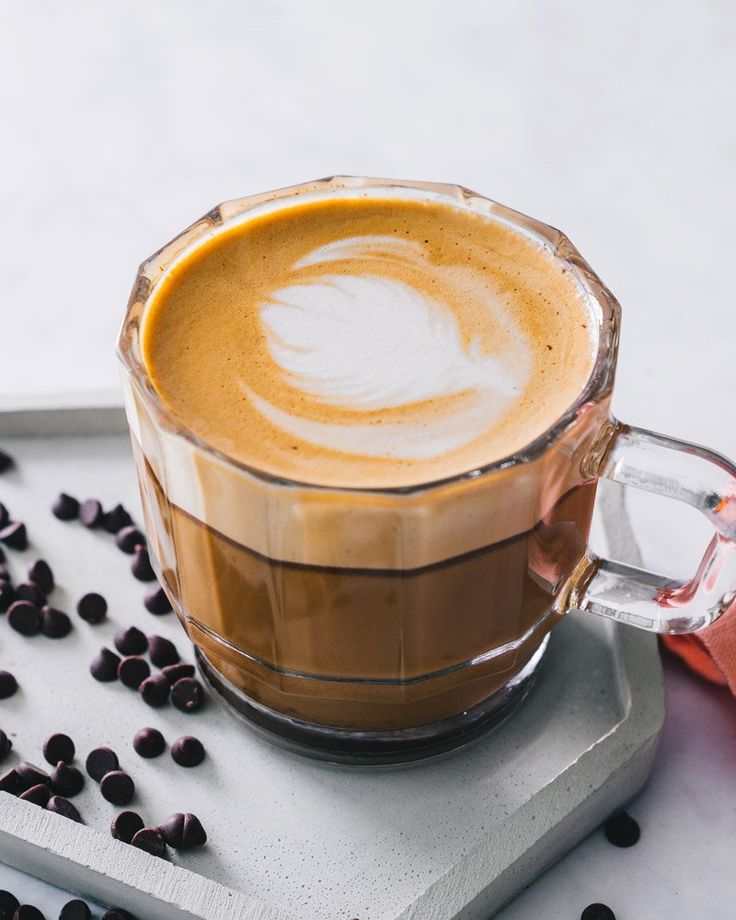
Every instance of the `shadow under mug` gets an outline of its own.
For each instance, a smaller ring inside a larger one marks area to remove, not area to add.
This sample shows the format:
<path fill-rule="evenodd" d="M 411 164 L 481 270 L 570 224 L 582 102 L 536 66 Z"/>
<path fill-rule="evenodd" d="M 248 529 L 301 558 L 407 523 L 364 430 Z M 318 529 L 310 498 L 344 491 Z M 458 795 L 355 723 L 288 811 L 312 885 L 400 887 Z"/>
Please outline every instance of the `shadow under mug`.
<path fill-rule="evenodd" d="M 703 448 L 620 424 L 609 414 L 621 312 L 615 300 L 563 233 L 458 186 L 341 177 L 229 202 L 217 207 L 141 265 L 119 339 L 126 403 L 152 559 L 158 576 L 196 649 L 202 672 L 214 690 L 256 728 L 289 748 L 333 761 L 381 763 L 418 759 L 460 746 L 506 716 L 530 689 L 552 625 L 569 610 L 588 612 L 657 633 L 685 633 L 713 623 L 733 599 L 736 582 L 736 469 L 727 460 Z M 301 201 L 350 194 L 387 198 L 428 196 L 508 224 L 547 247 L 562 268 L 572 273 L 591 302 L 598 321 L 598 349 L 592 374 L 570 409 L 533 443 L 502 461 L 439 482 L 399 488 L 332 488 L 288 481 L 231 460 L 185 428 L 162 403 L 152 385 L 141 356 L 139 333 L 143 315 L 165 273 L 205 240 L 256 213 Z M 600 477 L 666 496 L 699 508 L 716 531 L 693 578 L 683 583 L 595 556 L 587 546 L 597 481 Z"/>

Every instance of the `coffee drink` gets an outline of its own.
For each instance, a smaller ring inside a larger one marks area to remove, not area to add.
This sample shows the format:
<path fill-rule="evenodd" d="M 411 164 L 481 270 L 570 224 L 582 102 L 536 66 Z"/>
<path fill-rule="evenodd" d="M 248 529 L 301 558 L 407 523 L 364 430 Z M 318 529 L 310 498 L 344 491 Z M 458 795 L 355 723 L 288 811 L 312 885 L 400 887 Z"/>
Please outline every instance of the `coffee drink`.
<path fill-rule="evenodd" d="M 153 286 L 141 290 L 140 355 L 159 409 L 151 411 L 147 392 L 130 386 L 128 409 L 153 554 L 168 592 L 208 671 L 231 698 L 248 702 L 250 718 L 277 713 L 288 726 L 324 726 L 347 732 L 386 733 L 443 722 L 482 706 L 534 656 L 557 615 L 556 598 L 586 547 L 595 489 L 577 461 L 587 452 L 607 412 L 606 400 L 591 401 L 570 416 L 562 436 L 523 463 L 480 474 L 485 466 L 522 454 L 564 416 L 584 391 L 596 361 L 599 309 L 582 279 L 548 243 L 490 211 L 475 210 L 465 200 L 408 189 L 343 189 L 267 200 L 220 226 L 215 222 L 174 256 Z"/>

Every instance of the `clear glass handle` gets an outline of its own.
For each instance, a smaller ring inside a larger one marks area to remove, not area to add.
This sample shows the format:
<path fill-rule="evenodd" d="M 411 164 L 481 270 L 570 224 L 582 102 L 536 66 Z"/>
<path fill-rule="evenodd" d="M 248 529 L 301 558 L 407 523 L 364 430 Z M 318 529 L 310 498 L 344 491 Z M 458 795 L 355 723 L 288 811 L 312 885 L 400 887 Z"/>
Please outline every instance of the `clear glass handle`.
<path fill-rule="evenodd" d="M 707 449 L 643 430 L 614 423 L 605 441 L 605 449 L 597 452 L 590 471 L 592 475 L 682 501 L 700 510 L 714 526 L 715 533 L 693 578 L 685 582 L 668 579 L 640 569 L 597 557 L 589 551 L 571 577 L 565 597 L 567 609 L 581 609 L 657 633 L 678 634 L 692 632 L 708 626 L 722 614 L 733 600 L 736 590 L 736 466 L 723 457 Z"/>

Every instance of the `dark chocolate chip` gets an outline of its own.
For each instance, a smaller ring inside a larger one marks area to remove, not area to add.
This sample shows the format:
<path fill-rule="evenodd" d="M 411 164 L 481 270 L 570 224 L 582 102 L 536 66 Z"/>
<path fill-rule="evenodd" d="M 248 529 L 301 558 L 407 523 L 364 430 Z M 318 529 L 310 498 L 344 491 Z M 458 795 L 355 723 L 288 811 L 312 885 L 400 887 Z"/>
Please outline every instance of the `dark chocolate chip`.
<path fill-rule="evenodd" d="M 3 580 L 0 583 L 0 613 L 6 612 L 10 606 L 16 599 L 15 591 L 9 581 Z"/>
<path fill-rule="evenodd" d="M 5 527 L 10 521 L 10 514 L 8 508 L 4 504 L 0 502 L 0 527 Z"/>
<path fill-rule="evenodd" d="M 41 631 L 45 636 L 55 639 L 62 638 L 68 635 L 72 628 L 71 618 L 62 611 L 47 605 L 41 608 Z"/>
<path fill-rule="evenodd" d="M 159 828 L 167 843 L 173 848 L 179 850 L 184 850 L 203 845 L 207 842 L 207 835 L 199 819 L 194 815 L 189 813 L 185 814 L 177 813 L 168 818 Z"/>
<path fill-rule="evenodd" d="M 618 847 L 627 848 L 636 844 L 640 838 L 640 828 L 636 820 L 623 810 L 608 819 L 604 826 L 604 833 L 609 842 Z"/>
<path fill-rule="evenodd" d="M 47 806 L 47 810 L 55 813 L 74 821 L 78 823 L 83 823 L 81 816 L 75 805 L 62 796 L 55 795 L 50 798 Z"/>
<path fill-rule="evenodd" d="M 14 675 L 7 671 L 0 671 L 0 699 L 7 699 L 15 694 L 18 688 L 18 684 Z"/>
<path fill-rule="evenodd" d="M 5 792 L 14 795 L 18 795 L 22 790 L 20 779 L 16 769 L 11 768 L 0 775 L 0 792 Z"/>
<path fill-rule="evenodd" d="M 178 680 L 173 686 L 171 692 L 171 699 L 174 706 L 178 709 L 184 712 L 191 712 L 195 711 L 201 707 L 204 699 L 204 691 L 202 686 L 199 681 L 194 678 L 185 677 Z"/>
<path fill-rule="evenodd" d="M 98 624 L 105 619 L 107 612 L 107 602 L 103 596 L 95 592 L 89 592 L 81 597 L 77 605 L 77 612 L 82 619 L 91 624 Z"/>
<path fill-rule="evenodd" d="M 25 791 L 38 784 L 47 784 L 51 781 L 49 775 L 44 771 L 29 762 L 23 761 L 14 768 L 18 775 L 21 787 L 21 791 Z"/>
<path fill-rule="evenodd" d="M 156 580 L 156 575 L 152 567 L 148 551 L 145 546 L 137 546 L 134 551 L 134 557 L 131 564 L 131 572 L 136 579 L 143 582 L 148 582 Z"/>
<path fill-rule="evenodd" d="M 50 790 L 48 785 L 40 783 L 28 789 L 21 793 L 20 798 L 42 807 L 46 806 L 50 797 Z"/>
<path fill-rule="evenodd" d="M 112 682 L 117 680 L 118 670 L 120 659 L 117 655 L 107 648 L 103 647 L 90 665 L 90 672 L 97 681 L 104 682 Z"/>
<path fill-rule="evenodd" d="M 52 512 L 57 519 L 64 521 L 68 521 L 76 519 L 79 514 L 80 506 L 77 499 L 65 493 L 61 493 L 52 506 Z"/>
<path fill-rule="evenodd" d="M 176 663 L 178 664 L 168 665 L 163 668 L 162 672 L 166 677 L 170 684 L 174 684 L 179 680 L 183 678 L 190 678 L 195 676 L 195 669 L 194 665 L 183 663 Z"/>
<path fill-rule="evenodd" d="M 100 782 L 105 774 L 119 769 L 119 761 L 117 756 L 114 751 L 106 747 L 99 747 L 90 752 L 85 763 L 85 767 L 88 774 L 95 781 Z"/>
<path fill-rule="evenodd" d="M 149 664 L 142 657 L 136 656 L 126 656 L 120 663 L 118 667 L 118 677 L 122 684 L 132 689 L 137 689 L 145 679 L 149 677 L 151 672 Z"/>
<path fill-rule="evenodd" d="M 594 903 L 587 906 L 583 911 L 581 915 L 581 920 L 616 920 L 614 912 L 607 905 L 599 903 Z"/>
<path fill-rule="evenodd" d="M 15 911 L 13 915 L 13 920 L 46 920 L 45 915 L 36 907 L 32 905 L 22 904 Z"/>
<path fill-rule="evenodd" d="M 0 890 L 0 920 L 12 920 L 13 914 L 18 907 L 20 902 L 18 900 L 11 892 L 4 890 Z"/>
<path fill-rule="evenodd" d="M 3 473 L 14 466 L 15 462 L 11 455 L 10 455 L 4 451 L 0 450 L 0 473 Z"/>
<path fill-rule="evenodd" d="M 171 750 L 171 755 L 175 762 L 181 766 L 188 767 L 193 767 L 201 764 L 205 757 L 205 749 L 201 742 L 196 738 L 192 736 L 183 736 L 175 741 L 172 745 Z"/>
<path fill-rule="evenodd" d="M 103 527 L 108 533 L 116 534 L 123 528 L 132 525 L 132 518 L 122 504 L 118 504 L 104 514 Z"/>
<path fill-rule="evenodd" d="M 133 746 L 135 751 L 141 756 L 147 758 L 153 758 L 161 755 L 165 749 L 166 743 L 163 735 L 159 730 L 149 727 L 145 727 L 137 732 L 133 739 Z"/>
<path fill-rule="evenodd" d="M 0 542 L 14 549 L 21 550 L 25 550 L 28 545 L 28 540 L 25 525 L 21 522 L 13 522 L 0 529 Z"/>
<path fill-rule="evenodd" d="M 157 615 L 162 615 L 171 612 L 172 606 L 166 593 L 161 586 L 156 586 L 147 592 L 144 599 L 144 607 L 151 613 Z"/>
<path fill-rule="evenodd" d="M 84 526 L 91 529 L 96 528 L 102 523 L 103 517 L 103 511 L 101 503 L 95 499 L 87 499 L 80 504 L 79 511 L 79 519 Z"/>
<path fill-rule="evenodd" d="M 170 640 L 157 635 L 153 635 L 149 637 L 149 656 L 153 664 L 157 667 L 162 668 L 166 666 L 178 663 L 181 659 L 174 643 Z"/>
<path fill-rule="evenodd" d="M 46 561 L 41 558 L 32 563 L 28 570 L 28 577 L 31 582 L 38 586 L 41 591 L 48 595 L 54 588 L 55 582 L 52 570 Z"/>
<path fill-rule="evenodd" d="M 48 738 L 43 747 L 44 756 L 48 763 L 54 766 L 60 762 L 69 763 L 74 759 L 75 751 L 74 743 L 68 735 L 61 733 L 56 733 Z"/>
<path fill-rule="evenodd" d="M 127 554 L 133 554 L 137 546 L 145 546 L 146 540 L 140 530 L 134 526 L 125 526 L 117 533 L 116 540 L 116 544 L 121 550 Z"/>
<path fill-rule="evenodd" d="M 128 774 L 121 770 L 114 770 L 105 774 L 100 781 L 100 787 L 102 795 L 107 801 L 119 806 L 128 804 L 132 799 L 135 793 L 135 786 L 133 780 Z"/>
<path fill-rule="evenodd" d="M 134 835 L 145 826 L 141 817 L 137 813 L 127 810 L 116 815 L 111 824 L 111 833 L 113 837 L 126 843 L 130 843 Z"/>
<path fill-rule="evenodd" d="M 145 851 L 154 856 L 162 858 L 166 856 L 166 843 L 164 838 L 160 831 L 156 828 L 150 827 L 144 827 L 135 834 L 131 840 L 132 845 Z"/>
<path fill-rule="evenodd" d="M 0 763 L 6 758 L 13 746 L 11 740 L 1 728 L 0 730 Z"/>
<path fill-rule="evenodd" d="M 136 918 L 130 913 L 121 908 L 111 908 L 106 911 L 101 920 L 136 920 Z"/>
<path fill-rule="evenodd" d="M 118 651 L 125 656 L 144 654 L 148 648 L 148 641 L 145 634 L 138 628 L 131 626 L 120 630 L 115 634 L 114 643 Z"/>
<path fill-rule="evenodd" d="M 144 680 L 138 688 L 142 698 L 148 705 L 157 708 L 163 706 L 168 700 L 170 693 L 170 685 L 163 674 L 156 674 Z"/>
<path fill-rule="evenodd" d="M 17 600 L 10 607 L 8 611 L 8 624 L 17 632 L 26 636 L 31 636 L 36 634 L 40 629 L 41 617 L 39 608 L 34 604 L 28 601 L 22 600 Z"/>
<path fill-rule="evenodd" d="M 60 761 L 52 771 L 50 777 L 52 790 L 57 794 L 65 797 L 70 798 L 80 793 L 84 786 L 84 776 L 81 771 L 77 768 Z"/>
<path fill-rule="evenodd" d="M 47 599 L 45 594 L 37 585 L 32 582 L 24 582 L 17 585 L 15 589 L 16 598 L 19 600 L 24 600 L 29 602 L 40 608 L 46 603 Z"/>
<path fill-rule="evenodd" d="M 88 905 L 83 901 L 79 899 L 74 899 L 66 903 L 60 911 L 58 920 L 92 920 L 92 914 Z"/>

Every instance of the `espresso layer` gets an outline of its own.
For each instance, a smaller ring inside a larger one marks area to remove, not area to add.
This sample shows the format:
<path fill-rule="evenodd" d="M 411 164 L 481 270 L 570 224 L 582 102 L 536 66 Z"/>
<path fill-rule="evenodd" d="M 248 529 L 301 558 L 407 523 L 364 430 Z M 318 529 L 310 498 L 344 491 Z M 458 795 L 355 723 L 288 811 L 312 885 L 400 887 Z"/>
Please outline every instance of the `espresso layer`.
<path fill-rule="evenodd" d="M 521 449 L 554 423 L 578 396 L 593 368 L 595 318 L 580 286 L 546 248 L 500 222 L 449 203 L 355 197 L 291 204 L 220 232 L 176 263 L 159 285 L 145 315 L 141 334 L 143 358 L 155 388 L 182 423 L 228 456 L 269 473 L 311 483 L 359 487 L 405 486 L 435 480 L 483 466 Z"/>

